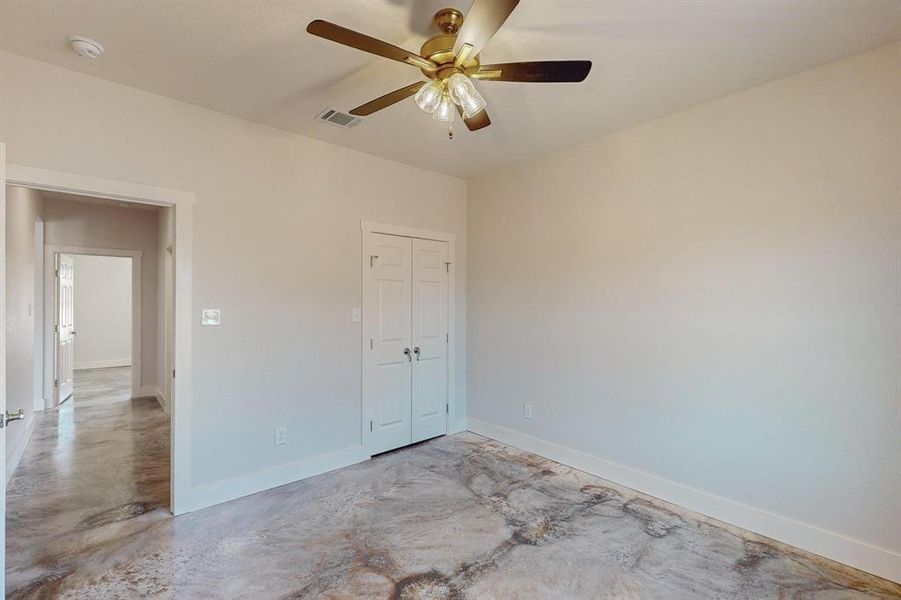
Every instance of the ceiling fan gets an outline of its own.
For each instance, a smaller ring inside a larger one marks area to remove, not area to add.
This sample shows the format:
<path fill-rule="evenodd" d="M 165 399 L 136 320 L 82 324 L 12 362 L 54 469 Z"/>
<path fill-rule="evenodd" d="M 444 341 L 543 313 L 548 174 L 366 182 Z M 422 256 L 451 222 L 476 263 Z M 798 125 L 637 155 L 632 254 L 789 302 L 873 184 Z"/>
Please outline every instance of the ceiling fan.
<path fill-rule="evenodd" d="M 414 95 L 420 109 L 432 114 L 433 120 L 448 123 L 448 134 L 452 139 L 455 114 L 460 113 L 469 131 L 477 131 L 491 124 L 486 109 L 487 104 L 471 80 L 538 83 L 582 82 L 591 70 L 591 61 L 581 60 L 523 62 L 493 64 L 480 64 L 479 54 L 518 4 L 520 0 L 474 0 L 466 17 L 455 8 L 445 8 L 434 14 L 434 23 L 441 32 L 427 40 L 417 54 L 360 33 L 323 20 L 313 20 L 307 27 L 308 33 L 351 47 L 411 65 L 420 69 L 429 81 L 420 81 L 391 92 L 355 108 L 349 112 L 356 116 L 367 116 Z"/>

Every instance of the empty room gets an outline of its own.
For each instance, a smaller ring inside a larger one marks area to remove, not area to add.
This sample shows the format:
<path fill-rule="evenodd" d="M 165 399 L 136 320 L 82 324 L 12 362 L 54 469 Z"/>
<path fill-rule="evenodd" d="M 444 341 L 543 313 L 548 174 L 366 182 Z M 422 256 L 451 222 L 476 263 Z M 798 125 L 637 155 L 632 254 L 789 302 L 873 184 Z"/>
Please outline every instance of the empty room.
<path fill-rule="evenodd" d="M 0 555 L 0 582 L 8 598 L 890 599 L 901 593 L 901 0 L 310 0 L 306 1 L 0 0 Z"/>

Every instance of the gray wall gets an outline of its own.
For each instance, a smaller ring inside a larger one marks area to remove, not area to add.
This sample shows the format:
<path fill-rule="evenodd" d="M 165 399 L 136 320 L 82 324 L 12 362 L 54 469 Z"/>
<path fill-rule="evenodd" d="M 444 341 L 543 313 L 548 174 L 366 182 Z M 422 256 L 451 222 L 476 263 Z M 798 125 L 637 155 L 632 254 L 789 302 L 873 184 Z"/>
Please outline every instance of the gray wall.
<path fill-rule="evenodd" d="M 74 369 L 88 369 L 125 366 L 132 366 L 132 262 L 130 258 L 109 256 L 72 255 L 75 277 L 74 293 L 75 301 L 75 327 L 77 334 L 74 351 L 75 356 Z"/>
<path fill-rule="evenodd" d="M 861 552 L 872 546 L 901 551 L 901 413 L 899 409 L 901 217 L 901 43 L 698 106 L 471 182 L 469 189 L 470 288 L 469 363 L 470 418 L 510 429 L 822 530 L 857 540 Z M 523 419 L 523 403 L 534 404 L 534 419 Z"/>
<path fill-rule="evenodd" d="M 218 482 L 227 487 L 234 478 L 264 482 L 272 467 L 292 468 L 301 461 L 360 446 L 361 434 L 361 326 L 351 321 L 352 308 L 361 304 L 361 219 L 457 234 L 456 297 L 457 384 L 452 428 L 465 426 L 466 216 L 464 181 L 237 119 L 191 105 L 3 52 L 0 62 L 0 135 L 6 142 L 11 163 L 195 192 L 193 239 L 192 392 L 190 469 L 193 487 Z M 222 309 L 222 327 L 200 327 L 198 315 L 201 308 Z M 272 433 L 278 425 L 288 428 L 288 443 L 275 447 Z M 237 418 L 251 411 L 253 419 Z"/>

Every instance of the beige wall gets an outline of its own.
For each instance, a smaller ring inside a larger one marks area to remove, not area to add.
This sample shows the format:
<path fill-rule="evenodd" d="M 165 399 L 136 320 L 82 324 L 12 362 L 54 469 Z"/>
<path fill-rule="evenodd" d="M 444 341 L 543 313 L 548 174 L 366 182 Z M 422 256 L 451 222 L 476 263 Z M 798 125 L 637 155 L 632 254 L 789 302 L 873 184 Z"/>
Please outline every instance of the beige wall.
<path fill-rule="evenodd" d="M 886 550 L 882 556 L 897 569 L 901 540 L 901 401 L 898 390 L 901 359 L 901 197 L 901 43 L 736 94 L 478 179 L 469 185 L 469 415 L 472 423 L 487 422 L 589 454 L 685 486 L 761 510 L 843 536 Z M 523 403 L 534 405 L 534 419 L 523 419 Z"/>
<path fill-rule="evenodd" d="M 193 349 L 192 475 L 194 486 L 261 472 L 265 469 L 359 445 L 361 433 L 360 360 L 360 325 L 351 322 L 352 307 L 361 305 L 361 219 L 449 232 L 457 235 L 457 371 L 455 427 L 463 427 L 465 411 L 465 183 L 459 180 L 251 123 L 182 103 L 2 52 L 0 56 L 0 137 L 7 142 L 8 161 L 13 163 L 195 192 L 193 240 Z M 200 327 L 201 308 L 222 309 L 222 327 Z M 288 429 L 288 444 L 274 447 L 273 430 L 280 425 Z"/>
<path fill-rule="evenodd" d="M 157 329 L 158 307 L 157 263 L 158 247 L 157 231 L 158 209 L 128 208 L 47 197 L 44 201 L 45 244 L 50 245 L 142 251 L 141 296 L 141 386 L 155 387 L 157 383 Z"/>
<path fill-rule="evenodd" d="M 27 416 L 24 422 L 13 423 L 7 430 L 6 443 L 7 476 L 11 476 L 15 466 L 27 441 L 36 397 L 40 397 L 42 391 L 34 387 L 35 357 L 40 355 L 40 348 L 35 339 L 35 307 L 40 301 L 35 298 L 36 249 L 35 244 L 35 222 L 40 219 L 42 208 L 42 199 L 39 193 L 29 189 L 7 186 L 5 239 L 6 251 L 6 313 L 5 318 L 7 351 L 6 356 L 6 385 L 7 410 L 15 412 L 22 408 Z"/>
<path fill-rule="evenodd" d="M 124 257 L 81 255 L 72 255 L 75 278 L 75 328 L 76 332 L 74 369 L 88 369 L 127 366 L 132 365 L 132 259 Z"/>

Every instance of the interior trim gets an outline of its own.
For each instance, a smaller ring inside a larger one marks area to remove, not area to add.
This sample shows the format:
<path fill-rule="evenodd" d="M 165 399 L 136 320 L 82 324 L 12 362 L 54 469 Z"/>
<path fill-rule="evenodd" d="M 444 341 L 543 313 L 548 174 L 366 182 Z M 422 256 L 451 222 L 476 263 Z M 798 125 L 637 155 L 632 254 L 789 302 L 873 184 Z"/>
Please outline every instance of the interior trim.
<path fill-rule="evenodd" d="M 299 460 L 267 468 L 251 473 L 218 481 L 205 485 L 193 487 L 191 496 L 181 508 L 183 512 L 189 512 L 250 495 L 355 464 L 370 459 L 361 446 L 350 447 L 306 457 Z"/>
<path fill-rule="evenodd" d="M 629 488 L 704 515 L 896 582 L 901 583 L 901 554 L 760 509 L 598 457 L 501 426 L 476 419 L 468 418 L 469 431 L 544 457 Z"/>

